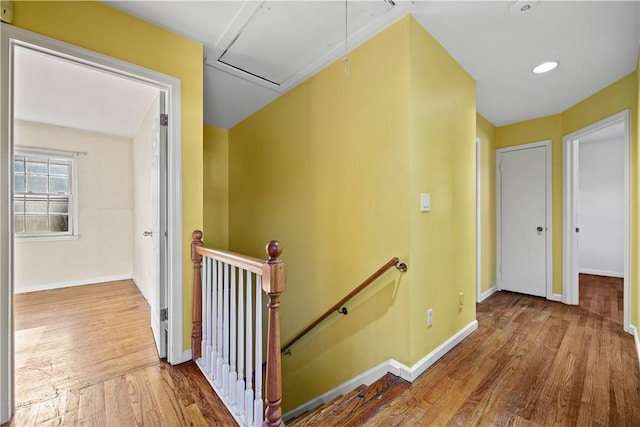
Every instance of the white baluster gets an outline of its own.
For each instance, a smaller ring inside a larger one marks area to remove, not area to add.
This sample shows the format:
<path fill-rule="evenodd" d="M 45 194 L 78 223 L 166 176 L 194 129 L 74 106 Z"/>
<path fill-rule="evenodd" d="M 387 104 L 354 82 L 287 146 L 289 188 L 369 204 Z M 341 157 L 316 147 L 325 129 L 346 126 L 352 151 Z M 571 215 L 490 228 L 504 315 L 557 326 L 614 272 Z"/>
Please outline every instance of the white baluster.
<path fill-rule="evenodd" d="M 214 378 L 214 370 L 216 353 L 215 352 L 215 321 L 216 311 L 214 306 L 215 302 L 215 277 L 216 273 L 215 271 L 217 263 L 214 259 L 209 258 L 209 265 L 208 284 L 207 288 L 208 292 L 207 297 L 208 312 L 207 341 L 207 365 L 210 378 Z"/>
<path fill-rule="evenodd" d="M 217 330 L 216 347 L 217 351 L 216 368 L 216 376 L 215 378 L 216 384 L 220 389 L 222 386 L 222 377 L 223 355 L 223 277 L 223 263 L 218 260 L 217 277 L 217 282 L 216 286 L 217 292 L 217 315 L 216 324 Z"/>
<path fill-rule="evenodd" d="M 217 320 L 217 296 L 216 292 L 217 276 L 217 270 L 218 260 L 210 259 L 210 282 L 208 288 L 209 295 L 208 296 L 209 313 L 208 338 L 208 347 L 210 354 L 208 357 L 208 366 L 209 378 L 214 379 L 216 378 L 216 370 L 215 366 L 217 358 L 216 328 Z"/>
<path fill-rule="evenodd" d="M 208 342 L 208 332 L 210 321 L 210 316 L 208 304 L 208 287 L 210 283 L 209 271 L 210 267 L 210 258 L 205 256 L 202 260 L 202 299 L 201 305 L 202 313 L 201 320 L 202 335 L 201 348 L 201 362 L 203 365 L 205 370 L 205 374 L 209 375 L 208 368 L 208 362 L 209 356 L 207 352 Z"/>
<path fill-rule="evenodd" d="M 248 272 L 247 277 L 247 286 L 246 319 L 246 334 L 245 338 L 246 346 L 246 380 L 245 403 L 245 420 L 247 425 L 252 425 L 254 419 L 253 415 L 254 407 L 254 399 L 252 379 L 252 372 L 253 366 L 252 362 L 253 350 L 253 334 L 252 330 L 253 318 L 252 295 L 253 295 L 252 277 L 252 273 Z"/>
<path fill-rule="evenodd" d="M 237 345 L 236 341 L 237 337 L 237 321 L 236 317 L 237 305 L 236 289 L 237 285 L 236 274 L 236 267 L 231 266 L 230 293 L 230 342 L 229 346 L 230 350 L 229 363 L 229 400 L 230 404 L 235 406 L 236 400 L 236 392 L 237 374 L 236 359 Z"/>
<path fill-rule="evenodd" d="M 245 385 L 244 374 L 244 353 L 245 349 L 244 336 L 244 301 L 245 289 L 244 282 L 245 270 L 240 269 L 239 272 L 238 299 L 238 328 L 237 326 L 238 336 L 237 340 L 238 344 L 238 377 L 236 385 L 236 406 L 237 414 L 244 414 L 244 389 Z"/>
<path fill-rule="evenodd" d="M 224 290 L 223 297 L 224 304 L 223 311 L 224 309 L 223 326 L 223 346 L 222 389 L 224 395 L 228 397 L 229 391 L 229 339 L 230 333 L 229 326 L 230 328 L 229 315 L 229 290 L 230 286 L 229 281 L 229 265 L 225 263 L 224 266 Z"/>
<path fill-rule="evenodd" d="M 262 340 L 262 276 L 257 276 L 256 292 L 255 323 L 256 321 L 255 340 L 255 390 L 254 413 L 254 426 L 262 426 L 264 407 L 263 409 L 262 389 L 262 349 L 263 345 Z"/>

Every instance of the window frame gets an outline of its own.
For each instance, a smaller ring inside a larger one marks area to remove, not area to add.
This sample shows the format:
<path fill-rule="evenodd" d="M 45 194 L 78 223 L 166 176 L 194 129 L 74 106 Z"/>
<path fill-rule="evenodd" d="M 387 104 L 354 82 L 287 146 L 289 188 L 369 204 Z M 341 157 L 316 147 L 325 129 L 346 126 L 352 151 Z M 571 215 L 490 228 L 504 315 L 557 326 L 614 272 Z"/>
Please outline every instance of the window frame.
<path fill-rule="evenodd" d="M 45 157 L 51 159 L 62 159 L 70 161 L 70 172 L 69 193 L 65 194 L 68 198 L 68 231 L 60 232 L 43 232 L 31 233 L 14 231 L 14 236 L 17 241 L 27 242 L 59 240 L 75 240 L 79 238 L 78 219 L 78 153 L 74 152 L 56 149 L 49 149 L 20 146 L 15 146 L 11 165 L 12 169 L 11 179 L 12 181 L 12 216 L 14 223 L 16 216 L 15 208 L 16 194 L 25 195 L 30 193 L 16 193 L 15 188 L 15 156 L 32 157 Z M 55 193 L 41 193 L 46 194 L 47 200 Z M 25 181 L 25 192 L 26 190 L 26 179 Z M 51 215 L 48 211 L 47 215 Z"/>

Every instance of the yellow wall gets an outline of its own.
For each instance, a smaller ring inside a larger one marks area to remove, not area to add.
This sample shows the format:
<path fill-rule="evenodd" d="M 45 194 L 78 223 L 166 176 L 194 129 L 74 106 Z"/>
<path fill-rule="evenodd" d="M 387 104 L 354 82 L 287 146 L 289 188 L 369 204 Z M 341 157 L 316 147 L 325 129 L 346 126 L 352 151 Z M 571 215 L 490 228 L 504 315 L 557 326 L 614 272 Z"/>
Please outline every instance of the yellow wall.
<path fill-rule="evenodd" d="M 278 239 L 283 245 L 283 259 L 287 265 L 287 288 L 282 298 L 282 342 L 286 342 L 391 258 L 397 256 L 407 263 L 409 230 L 407 221 L 408 153 L 408 25 L 405 19 L 349 54 L 350 76 L 345 76 L 342 62 L 335 63 L 231 129 L 229 133 L 230 190 L 229 241 L 231 250 L 264 258 L 264 245 L 271 239 Z M 394 268 L 348 305 L 349 317 L 333 316 L 292 348 L 293 355 L 283 357 L 283 388 L 285 411 L 294 408 L 391 357 L 408 362 L 408 323 L 407 302 L 409 281 Z"/>
<path fill-rule="evenodd" d="M 553 265 L 553 291 L 557 294 L 563 293 L 562 274 L 562 172 L 563 165 L 562 154 L 562 137 L 626 109 L 632 109 L 631 155 L 632 161 L 631 167 L 632 183 L 637 181 L 637 146 L 636 118 L 632 111 L 636 109 L 637 85 L 637 73 L 632 73 L 561 113 L 496 128 L 496 148 L 499 148 L 545 140 L 552 140 L 552 189 Z M 632 319 L 637 318 L 638 308 L 637 298 L 638 292 L 638 281 L 637 262 L 631 262 L 631 288 L 633 297 L 631 306 Z M 638 253 L 636 232 L 637 228 L 637 195 L 632 192 L 632 230 L 631 234 L 632 260 L 636 259 Z"/>
<path fill-rule="evenodd" d="M 496 285 L 496 180 L 495 148 L 496 140 L 495 134 L 496 130 L 495 126 L 478 113 L 476 119 L 476 134 L 480 141 L 480 185 L 481 201 L 480 212 L 481 244 L 480 275 L 481 291 L 485 292 Z"/>
<path fill-rule="evenodd" d="M 552 225 L 553 239 L 552 243 L 553 265 L 553 293 L 562 294 L 562 119 L 560 114 L 531 120 L 496 128 L 496 149 L 500 148 L 547 140 L 552 140 Z"/>
<path fill-rule="evenodd" d="M 287 411 L 393 357 L 409 366 L 474 319 L 474 207 L 475 105 L 473 80 L 408 16 L 349 54 L 350 76 L 345 76 L 342 62 L 335 63 L 231 129 L 229 135 L 229 249 L 263 258 L 265 242 L 276 237 L 284 245 L 283 259 L 287 264 L 287 289 L 282 298 L 282 339 L 284 343 L 395 255 L 409 264 L 409 271 L 403 275 L 392 269 L 348 305 L 349 317 L 334 315 L 292 348 L 293 355 L 283 357 L 284 406 Z M 419 192 L 432 192 L 434 210 L 428 214 L 419 213 Z M 427 306 L 434 308 L 434 327 L 428 331 L 424 324 Z M 467 292 L 467 302 L 461 314 L 457 310 L 458 292 Z"/>
<path fill-rule="evenodd" d="M 205 125 L 203 138 L 204 188 L 203 200 L 204 210 L 203 239 L 207 247 L 226 250 L 228 246 L 228 226 L 229 218 L 228 214 L 229 186 L 229 157 L 228 130 Z"/>
<path fill-rule="evenodd" d="M 638 112 L 637 97 L 638 89 L 637 72 L 633 72 L 593 95 L 568 109 L 562 113 L 563 135 L 567 135 L 571 133 L 626 109 L 630 109 L 630 180 L 631 184 L 630 245 L 631 250 L 630 263 L 630 322 L 638 326 L 639 307 L 638 298 L 640 287 L 639 279 L 638 244 L 638 188 L 637 184 L 638 174 L 638 125 L 637 116 Z M 562 256 L 560 252 L 560 267 L 562 262 Z"/>
<path fill-rule="evenodd" d="M 410 143 L 409 151 L 410 183 L 409 197 L 411 285 L 410 289 L 411 365 L 416 362 L 475 319 L 475 210 L 475 145 L 476 135 L 475 82 L 445 50 L 412 17 L 410 24 Z M 431 212 L 419 212 L 420 192 L 431 193 Z M 430 328 L 424 327 L 428 308 L 433 309 L 434 326 Z M 459 293 L 464 293 L 464 307 L 459 311 Z"/>
<path fill-rule="evenodd" d="M 573 106 L 562 113 L 563 135 L 569 134 L 573 132 L 628 108 L 635 108 L 634 102 L 637 83 L 637 73 L 633 72 L 624 77 L 586 99 Z"/>
<path fill-rule="evenodd" d="M 183 349 L 190 348 L 192 294 L 192 267 L 189 250 L 192 230 L 202 227 L 202 198 L 203 190 L 202 159 L 203 121 L 203 66 L 202 45 L 106 6 L 98 2 L 75 2 L 71 1 L 41 2 L 21 2 L 14 2 L 13 25 L 18 27 L 173 76 L 181 79 L 182 126 L 183 234 L 183 318 L 184 326 Z"/>

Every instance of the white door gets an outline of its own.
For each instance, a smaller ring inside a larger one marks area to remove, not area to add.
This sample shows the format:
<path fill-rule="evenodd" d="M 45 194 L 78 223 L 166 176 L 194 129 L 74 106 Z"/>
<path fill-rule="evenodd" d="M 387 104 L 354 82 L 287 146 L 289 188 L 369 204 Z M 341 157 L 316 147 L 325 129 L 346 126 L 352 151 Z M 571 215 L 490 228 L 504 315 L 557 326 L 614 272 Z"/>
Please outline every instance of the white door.
<path fill-rule="evenodd" d="M 547 296 L 547 241 L 549 237 L 547 223 L 547 178 L 547 154 L 548 146 L 535 144 L 517 148 L 504 149 L 497 152 L 498 177 L 497 182 L 499 219 L 498 230 L 499 248 L 498 271 L 499 289 L 539 296 Z"/>
<path fill-rule="evenodd" d="M 153 267 L 152 272 L 152 288 L 150 301 L 151 325 L 159 357 L 165 358 L 167 354 L 167 341 L 168 337 L 167 330 L 168 319 L 167 306 L 167 287 L 166 262 L 161 262 L 166 259 L 167 241 L 166 176 L 167 148 L 167 124 L 163 121 L 166 116 L 166 93 L 160 90 L 159 105 L 159 110 L 153 125 L 151 179 L 152 226 L 150 233 L 152 240 Z"/>

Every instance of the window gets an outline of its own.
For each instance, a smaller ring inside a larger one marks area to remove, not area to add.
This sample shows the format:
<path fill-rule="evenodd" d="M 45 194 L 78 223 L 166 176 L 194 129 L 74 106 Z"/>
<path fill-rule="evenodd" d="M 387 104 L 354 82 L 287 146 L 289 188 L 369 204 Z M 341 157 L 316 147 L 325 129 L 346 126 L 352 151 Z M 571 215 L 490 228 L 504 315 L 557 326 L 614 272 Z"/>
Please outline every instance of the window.
<path fill-rule="evenodd" d="M 77 236 L 77 206 L 75 198 L 77 185 L 76 176 L 77 155 L 73 153 L 20 148 L 16 148 L 14 158 L 14 229 L 16 237 L 20 238 L 47 237 L 58 237 Z"/>

